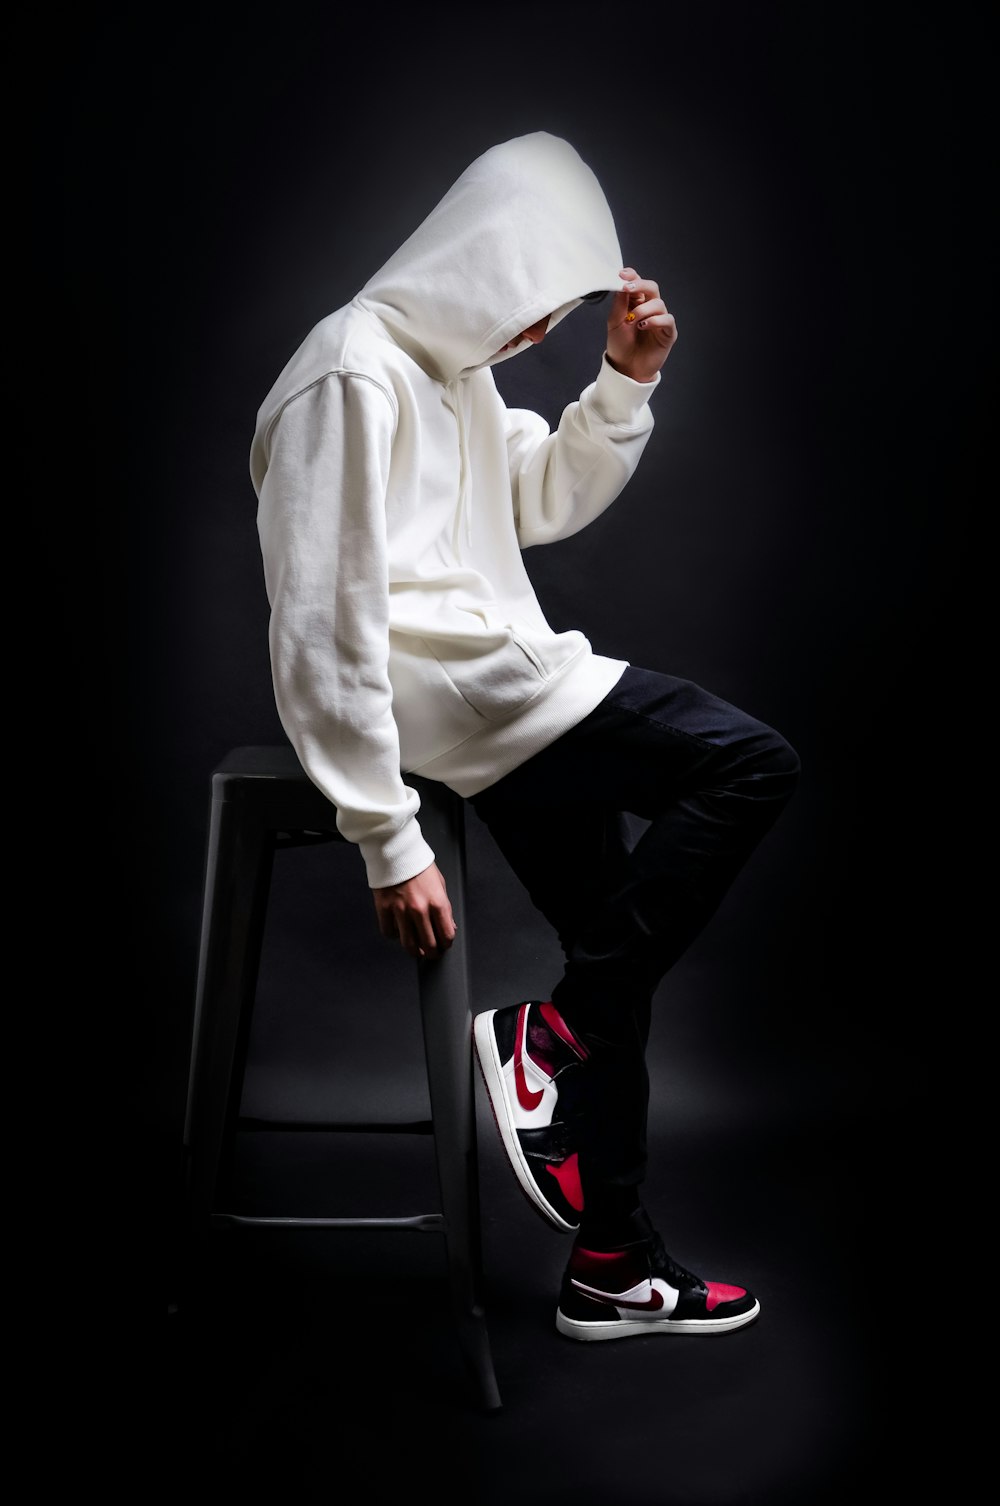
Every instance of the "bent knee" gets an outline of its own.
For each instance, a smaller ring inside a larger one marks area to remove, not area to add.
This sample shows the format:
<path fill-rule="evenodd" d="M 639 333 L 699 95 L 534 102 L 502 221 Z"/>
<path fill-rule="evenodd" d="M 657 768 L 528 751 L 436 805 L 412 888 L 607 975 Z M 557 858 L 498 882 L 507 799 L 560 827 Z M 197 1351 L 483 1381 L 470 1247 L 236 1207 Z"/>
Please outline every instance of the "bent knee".
<path fill-rule="evenodd" d="M 796 782 L 802 771 L 802 767 L 800 755 L 794 746 L 779 734 L 775 733 L 775 741 L 773 755 L 775 770 L 784 774 L 792 780 Z"/>
<path fill-rule="evenodd" d="M 768 736 L 759 760 L 755 760 L 757 775 L 765 775 L 774 793 L 780 793 L 789 798 L 797 786 L 802 770 L 801 758 L 797 750 L 790 742 L 774 729 L 768 729 Z"/>
<path fill-rule="evenodd" d="M 801 771 L 801 761 L 797 749 L 780 733 L 763 722 L 752 723 L 740 748 L 740 758 L 735 770 L 736 781 L 744 791 L 765 798 L 788 798 L 796 787 Z"/>

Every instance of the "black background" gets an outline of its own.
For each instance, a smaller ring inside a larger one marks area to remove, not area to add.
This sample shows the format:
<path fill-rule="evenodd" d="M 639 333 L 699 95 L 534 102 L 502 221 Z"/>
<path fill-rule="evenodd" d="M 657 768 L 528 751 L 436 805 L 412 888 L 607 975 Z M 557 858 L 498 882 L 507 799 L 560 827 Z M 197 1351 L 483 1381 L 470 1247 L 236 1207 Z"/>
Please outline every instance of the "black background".
<path fill-rule="evenodd" d="M 848 1337 L 837 1359 L 805 1342 L 798 1376 L 825 1375 L 817 1395 L 840 1441 L 783 1453 L 781 1408 L 759 1424 L 776 1441 L 772 1472 L 700 1488 L 696 1459 L 674 1494 L 632 1444 L 621 1470 L 667 1502 L 813 1500 L 874 1457 L 898 1483 L 914 1468 L 928 1400 L 917 1373 L 936 1362 L 911 1317 L 929 1289 L 928 1242 L 952 1226 L 942 1158 L 941 1069 L 950 1043 L 949 1010 L 976 912 L 943 791 L 964 776 L 977 705 L 963 616 L 972 603 L 971 466 L 989 332 L 983 262 L 981 36 L 962 12 L 882 6 L 707 5 L 596 12 L 541 6 L 389 12 L 325 8 L 92 11 L 47 41 L 36 126 L 38 256 L 55 315 L 39 344 L 38 426 L 60 474 L 53 573 L 41 627 L 58 640 L 60 738 L 38 748 L 75 805 L 67 952 L 106 997 L 91 1027 L 108 1081 L 89 1113 L 104 1124 L 99 1171 L 108 1184 L 101 1269 L 133 1330 L 132 1363 L 149 1384 L 137 1467 L 170 1453 L 194 1415 L 207 1458 L 253 1473 L 254 1446 L 208 1405 L 171 1404 L 191 1384 L 192 1352 L 156 1331 L 172 1292 L 171 1231 L 191 1021 L 210 768 L 233 745 L 283 740 L 271 699 L 263 585 L 247 459 L 257 405 L 313 322 L 346 301 L 481 150 L 521 132 L 548 129 L 573 141 L 607 190 L 626 260 L 658 281 L 681 331 L 655 399 L 656 428 L 636 477 L 611 510 L 578 537 L 524 556 L 552 626 L 584 628 L 597 650 L 695 680 L 781 729 L 804 760 L 801 790 L 704 935 L 661 988 L 650 1058 L 656 1091 L 650 1202 L 686 1264 L 704 1247 L 763 1268 Z M 369 1040 L 374 985 L 390 1089 L 356 1077 L 352 1092 L 407 1092 L 409 965 L 377 939 L 362 867 L 351 852 L 333 869 L 314 855 L 279 879 L 251 1084 L 259 1106 L 323 1111 L 327 1050 Z M 558 975 L 555 945 L 470 812 L 474 984 L 483 1008 L 538 994 Z M 597 369 L 603 312 L 582 307 L 537 348 L 497 368 L 503 397 L 555 420 Z M 499 1273 L 532 1217 L 486 1182 L 487 1252 Z M 539 1304 L 515 1358 L 544 1377 L 551 1314 Z M 303 1429 L 287 1447 L 317 1490 L 323 1440 Z M 263 1366 L 276 1432 L 294 1381 Z M 331 972 L 363 985 L 338 1002 L 335 1039 L 326 992 Z M 684 1161 L 686 1224 L 673 1231 L 671 1179 Z M 489 1444 L 475 1445 L 480 1498 L 488 1497 Z M 723 1446 L 728 1397 L 707 1390 Z M 596 1419 L 602 1406 L 580 1381 L 574 1404 Z M 518 1272 L 498 1304 L 514 1322 Z M 331 917 L 355 938 L 345 965 Z M 591 1499 L 570 1469 L 564 1499 Z M 519 1404 L 545 1408 L 543 1387 Z"/>

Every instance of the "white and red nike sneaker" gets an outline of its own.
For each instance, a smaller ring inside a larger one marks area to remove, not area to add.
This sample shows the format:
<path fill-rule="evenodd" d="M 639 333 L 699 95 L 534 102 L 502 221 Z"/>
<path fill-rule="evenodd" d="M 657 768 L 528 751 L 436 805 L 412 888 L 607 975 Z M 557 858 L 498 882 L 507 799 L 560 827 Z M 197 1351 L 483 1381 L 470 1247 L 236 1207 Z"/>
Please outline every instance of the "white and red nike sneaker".
<path fill-rule="evenodd" d="M 630 1220 L 636 1237 L 609 1249 L 589 1250 L 578 1236 L 564 1277 L 556 1315 L 556 1328 L 565 1336 L 582 1341 L 609 1340 L 627 1336 L 676 1333 L 724 1333 L 751 1323 L 760 1313 L 760 1302 L 744 1288 L 698 1278 L 673 1261 L 642 1209 Z"/>
<path fill-rule="evenodd" d="M 557 1229 L 574 1232 L 580 1225 L 583 1202 L 574 1133 L 565 1105 L 566 1074 L 576 1071 L 588 1056 L 587 1048 L 576 1039 L 551 1001 L 531 1000 L 479 1014 L 474 1021 L 474 1043 L 479 1064 L 504 1148 L 520 1185 L 534 1207 Z"/>

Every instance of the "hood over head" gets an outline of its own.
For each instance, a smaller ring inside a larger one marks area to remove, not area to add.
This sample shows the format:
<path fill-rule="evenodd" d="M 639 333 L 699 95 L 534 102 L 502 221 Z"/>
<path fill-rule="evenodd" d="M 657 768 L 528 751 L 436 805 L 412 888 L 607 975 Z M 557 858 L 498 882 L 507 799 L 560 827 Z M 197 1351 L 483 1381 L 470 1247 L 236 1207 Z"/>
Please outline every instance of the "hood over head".
<path fill-rule="evenodd" d="M 547 132 L 535 132 L 493 146 L 472 163 L 409 238 L 357 294 L 354 301 L 379 318 L 395 341 L 433 377 L 445 382 L 516 355 L 528 342 L 504 352 L 502 346 L 549 314 L 550 330 L 591 292 L 620 290 L 621 251 L 610 209 L 595 175 L 568 142 Z"/>

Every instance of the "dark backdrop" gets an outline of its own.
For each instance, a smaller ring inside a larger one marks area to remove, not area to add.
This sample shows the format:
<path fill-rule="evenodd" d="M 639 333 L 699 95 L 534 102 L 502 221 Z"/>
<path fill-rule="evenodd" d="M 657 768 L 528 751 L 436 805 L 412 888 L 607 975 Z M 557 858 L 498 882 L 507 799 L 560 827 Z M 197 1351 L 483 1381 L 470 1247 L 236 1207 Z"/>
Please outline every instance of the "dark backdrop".
<path fill-rule="evenodd" d="M 822 1187 L 788 1148 L 788 1196 L 800 1190 L 852 1302 L 886 1303 L 870 1286 L 908 1269 L 927 1159 L 934 1151 L 932 1047 L 915 1002 L 946 998 L 972 903 L 952 882 L 952 838 L 940 788 L 960 760 L 941 734 L 969 696 L 959 624 L 970 552 L 961 468 L 979 397 L 980 333 L 960 312 L 977 285 L 977 36 L 951 8 L 701 4 L 604 13 L 542 6 L 363 11 L 308 5 L 277 10 L 92 12 L 58 37 L 41 91 L 39 225 L 57 291 L 58 458 L 65 462 L 63 597 L 54 609 L 101 840 L 73 903 L 78 956 L 114 990 L 99 1022 L 109 1072 L 107 1165 L 128 1193 L 107 1227 L 129 1250 L 121 1280 L 155 1308 L 169 1296 L 169 1225 L 186 1080 L 210 769 L 231 745 L 283 740 L 270 692 L 264 595 L 247 458 L 258 403 L 307 329 L 357 290 L 474 157 L 500 139 L 542 128 L 568 137 L 594 168 L 612 203 L 626 260 L 659 282 L 681 333 L 654 401 L 656 427 L 636 478 L 603 518 L 575 538 L 524 556 L 552 626 L 584 628 L 597 650 L 695 680 L 781 729 L 804 760 L 801 790 L 704 935 L 664 986 L 651 1050 L 661 1148 L 701 1119 L 717 1127 L 720 1159 L 748 1121 L 823 1128 Z M 470 811 L 475 983 L 484 1007 L 539 992 L 556 976 L 553 944 Z M 597 370 L 603 313 L 582 307 L 542 345 L 496 371 L 504 397 L 553 421 Z M 361 864 L 288 876 L 288 914 L 375 928 Z M 275 1013 L 268 1048 L 323 1093 L 313 1014 Z M 894 1317 L 892 1362 L 854 1310 L 866 1384 L 898 1386 L 916 1350 L 906 1324 Z M 398 991 L 409 982 L 405 962 L 385 953 L 355 967 Z M 282 1100 L 261 1053 L 258 1090 L 271 1105 Z M 337 948 L 313 956 L 313 989 Z"/>

